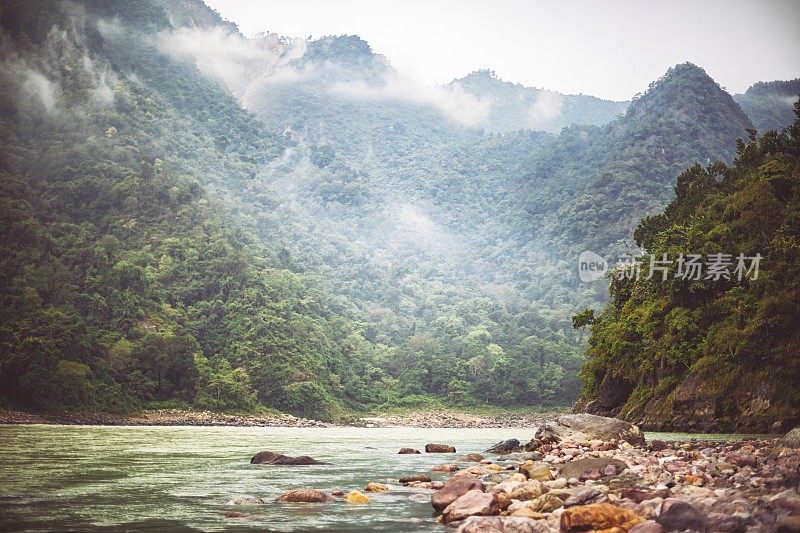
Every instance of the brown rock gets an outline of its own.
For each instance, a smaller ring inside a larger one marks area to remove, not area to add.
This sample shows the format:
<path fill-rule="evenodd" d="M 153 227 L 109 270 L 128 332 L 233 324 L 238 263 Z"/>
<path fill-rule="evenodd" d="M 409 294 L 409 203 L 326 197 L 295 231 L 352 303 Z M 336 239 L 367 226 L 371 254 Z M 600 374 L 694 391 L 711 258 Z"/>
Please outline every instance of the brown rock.
<path fill-rule="evenodd" d="M 629 499 L 637 503 L 656 498 L 668 498 L 671 494 L 668 489 L 650 491 L 646 491 L 637 489 L 623 489 L 621 492 L 621 498 Z"/>
<path fill-rule="evenodd" d="M 499 514 L 499 504 L 496 494 L 488 493 L 477 490 L 470 490 L 458 498 L 445 508 L 443 512 L 443 516 L 445 523 L 450 523 L 455 521 L 462 520 L 470 516 L 480 515 L 482 516 Z"/>
<path fill-rule="evenodd" d="M 552 531 L 546 523 L 541 521 L 528 518 L 520 517 L 482 516 L 472 516 L 463 521 L 455 533 L 549 533 Z"/>
<path fill-rule="evenodd" d="M 429 483 L 431 480 L 430 476 L 423 474 L 418 475 L 414 475 L 404 476 L 398 479 L 401 484 L 407 484 L 415 482 Z"/>
<path fill-rule="evenodd" d="M 524 501 L 532 500 L 544 494 L 545 490 L 539 481 L 534 480 L 525 483 L 513 489 L 510 494 L 512 499 Z"/>
<path fill-rule="evenodd" d="M 480 462 L 484 460 L 484 456 L 480 454 L 476 453 L 468 453 L 458 458 L 459 461 L 466 462 Z"/>
<path fill-rule="evenodd" d="M 425 453 L 455 453 L 456 449 L 454 446 L 442 444 L 428 443 L 425 447 Z"/>
<path fill-rule="evenodd" d="M 620 474 L 628 466 L 623 462 L 616 459 L 603 457 L 599 458 L 595 457 L 588 457 L 571 461 L 565 464 L 559 472 L 559 476 L 567 479 L 574 478 L 585 478 L 591 471 L 597 471 L 601 473 L 602 477 L 607 477 L 606 469 L 609 468 L 608 472 L 612 475 Z"/>
<path fill-rule="evenodd" d="M 253 464 L 290 465 L 323 465 L 328 463 L 318 461 L 308 456 L 303 456 L 293 457 L 269 451 L 262 451 L 252 457 L 250 463 Z"/>
<path fill-rule="evenodd" d="M 484 491 L 485 487 L 483 483 L 475 477 L 463 477 L 453 478 L 446 482 L 444 486 L 438 491 L 431 495 L 431 504 L 437 512 L 441 512 L 454 501 L 468 492 L 473 490 Z"/>
<path fill-rule="evenodd" d="M 665 442 L 661 440 L 655 440 L 651 441 L 649 446 L 651 451 L 662 451 L 664 450 L 668 447 L 666 442 Z"/>
<path fill-rule="evenodd" d="M 544 494 L 536 498 L 528 503 L 526 507 L 534 512 L 547 513 L 554 511 L 562 507 L 564 502 L 559 498 L 551 494 Z"/>
<path fill-rule="evenodd" d="M 624 440 L 634 445 L 645 445 L 644 435 L 638 427 L 622 420 L 587 414 L 570 414 L 561 416 L 556 421 L 543 424 L 536 432 L 535 437 L 545 443 L 568 441 L 578 442 L 589 441 L 597 439 L 605 442 Z"/>
<path fill-rule="evenodd" d="M 625 510 L 608 503 L 601 503 L 590 505 L 573 507 L 565 510 L 562 514 L 560 523 L 561 531 L 565 533 L 593 530 L 597 532 L 603 531 L 625 533 L 645 520 L 629 510 Z"/>
<path fill-rule="evenodd" d="M 418 450 L 413 448 L 403 447 L 405 448 L 401 448 L 398 454 L 418 454 L 422 453 Z"/>
<path fill-rule="evenodd" d="M 431 470 L 432 472 L 447 473 L 451 473 L 459 470 L 458 464 L 444 464 L 442 465 L 434 466 Z"/>
<path fill-rule="evenodd" d="M 367 492 L 381 493 L 388 492 L 390 490 L 388 486 L 380 483 L 371 482 L 366 485 L 364 490 Z"/>
<path fill-rule="evenodd" d="M 652 521 L 648 521 L 637 525 L 630 529 L 628 533 L 665 533 L 664 527 L 656 522 Z"/>
<path fill-rule="evenodd" d="M 329 500 L 329 496 L 321 490 L 313 489 L 294 489 L 296 490 L 291 490 L 281 495 L 276 501 L 280 502 L 319 503 Z"/>

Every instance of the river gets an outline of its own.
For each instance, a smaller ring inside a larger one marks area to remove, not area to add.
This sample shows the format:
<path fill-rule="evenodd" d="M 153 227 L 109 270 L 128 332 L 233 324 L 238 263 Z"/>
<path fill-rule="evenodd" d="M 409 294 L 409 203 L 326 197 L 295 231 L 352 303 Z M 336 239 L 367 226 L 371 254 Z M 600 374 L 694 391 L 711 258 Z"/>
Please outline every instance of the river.
<path fill-rule="evenodd" d="M 480 452 L 499 440 L 515 437 L 526 443 L 534 429 L 487 429 L 352 428 L 131 427 L 108 426 L 0 425 L 0 531 L 88 530 L 215 531 L 384 531 L 391 532 L 445 530 L 434 522 L 427 492 L 404 488 L 396 482 L 401 475 L 428 473 L 431 467 L 455 459 L 447 454 L 397 455 L 398 448 L 408 446 L 422 449 L 427 442 L 451 443 L 461 453 Z M 338 501 L 321 504 L 283 504 L 272 501 L 287 490 L 304 487 L 323 489 L 361 490 L 370 481 L 393 484 L 390 493 L 370 495 L 372 503 L 357 506 Z M 264 449 L 294 455 L 308 455 L 332 465 L 314 466 L 272 466 L 248 464 L 251 456 Z M 231 506 L 226 503 L 237 496 L 254 496 L 268 501 L 263 505 Z M 233 510 L 247 514 L 242 518 L 226 518 L 226 513 Z M 432 474 L 433 479 L 445 479 L 444 475 Z"/>

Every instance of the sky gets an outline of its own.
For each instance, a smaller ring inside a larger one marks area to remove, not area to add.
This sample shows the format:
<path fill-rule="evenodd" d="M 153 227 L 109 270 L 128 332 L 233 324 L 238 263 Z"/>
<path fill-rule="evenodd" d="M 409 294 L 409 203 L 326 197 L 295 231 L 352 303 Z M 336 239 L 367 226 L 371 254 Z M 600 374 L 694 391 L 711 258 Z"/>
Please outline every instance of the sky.
<path fill-rule="evenodd" d="M 673 0 L 657 2 L 646 0 L 490 0 L 205 0 L 208 4 L 237 25 L 247 37 L 266 31 L 293 37 L 356 34 L 368 41 L 375 52 L 385 55 L 398 71 L 426 85 L 443 84 L 480 68 L 492 68 L 502 80 L 574 94 L 589 94 L 609 99 L 628 100 L 675 64 L 690 61 L 704 68 L 715 80 L 732 93 L 742 92 L 754 82 L 800 78 L 800 0 Z"/>

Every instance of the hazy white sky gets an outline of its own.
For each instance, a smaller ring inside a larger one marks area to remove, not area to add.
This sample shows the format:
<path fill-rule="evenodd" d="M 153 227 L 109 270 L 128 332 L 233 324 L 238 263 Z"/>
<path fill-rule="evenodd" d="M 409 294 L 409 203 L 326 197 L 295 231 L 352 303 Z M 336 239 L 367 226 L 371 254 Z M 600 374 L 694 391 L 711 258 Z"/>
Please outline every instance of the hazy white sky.
<path fill-rule="evenodd" d="M 584 93 L 612 99 L 627 100 L 665 72 L 670 66 L 689 60 L 699 65 L 731 92 L 742 92 L 755 81 L 800 78 L 800 0 L 673 0 L 657 2 L 642 0 L 554 0 L 550 1 L 500 0 L 205 0 L 212 7 L 237 24 L 247 37 L 265 30 L 289 36 L 356 34 L 368 41 L 376 52 L 386 55 L 397 70 L 426 84 L 444 83 L 480 68 L 491 68 L 504 80 L 571 93 Z"/>

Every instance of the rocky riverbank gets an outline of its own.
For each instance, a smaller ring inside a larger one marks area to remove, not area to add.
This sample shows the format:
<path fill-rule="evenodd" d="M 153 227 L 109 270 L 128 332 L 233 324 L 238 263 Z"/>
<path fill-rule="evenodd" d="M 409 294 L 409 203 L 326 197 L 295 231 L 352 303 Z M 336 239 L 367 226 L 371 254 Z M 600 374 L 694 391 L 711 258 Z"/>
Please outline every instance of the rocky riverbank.
<path fill-rule="evenodd" d="M 330 427 L 334 424 L 301 418 L 286 414 L 270 416 L 256 415 L 240 415 L 220 413 L 208 411 L 193 411 L 168 409 L 166 410 L 153 410 L 121 415 L 104 413 L 72 413 L 68 412 L 40 414 L 17 411 L 0 411 L 0 424 L 50 424 L 83 425 L 135 426 L 201 426 L 272 427 Z"/>
<path fill-rule="evenodd" d="M 399 415 L 385 415 L 361 418 L 360 422 L 369 427 L 404 427 L 427 428 L 535 428 L 556 417 L 562 413 L 554 412 L 530 413 L 522 414 L 516 413 L 504 415 L 483 416 L 451 411 L 429 412 L 428 411 Z"/>

